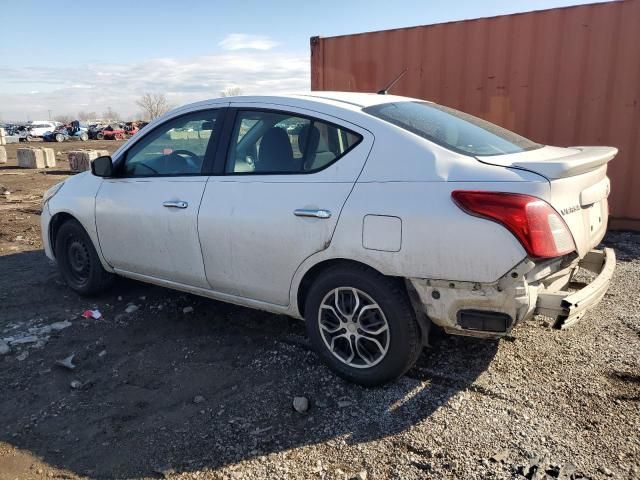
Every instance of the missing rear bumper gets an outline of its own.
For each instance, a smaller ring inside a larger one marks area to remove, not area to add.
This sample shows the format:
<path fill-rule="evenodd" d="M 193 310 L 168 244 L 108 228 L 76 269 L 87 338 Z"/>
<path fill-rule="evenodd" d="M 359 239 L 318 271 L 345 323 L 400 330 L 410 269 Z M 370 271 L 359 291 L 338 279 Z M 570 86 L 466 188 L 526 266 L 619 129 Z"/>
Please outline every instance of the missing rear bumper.
<path fill-rule="evenodd" d="M 543 291 L 538 292 L 535 313 L 554 318 L 554 328 L 563 329 L 575 324 L 583 317 L 587 310 L 596 305 L 604 296 L 608 288 L 615 269 L 615 253 L 610 247 L 602 250 L 591 250 L 577 265 L 597 275 L 589 284 L 574 292 L 563 290 L 553 292 Z"/>

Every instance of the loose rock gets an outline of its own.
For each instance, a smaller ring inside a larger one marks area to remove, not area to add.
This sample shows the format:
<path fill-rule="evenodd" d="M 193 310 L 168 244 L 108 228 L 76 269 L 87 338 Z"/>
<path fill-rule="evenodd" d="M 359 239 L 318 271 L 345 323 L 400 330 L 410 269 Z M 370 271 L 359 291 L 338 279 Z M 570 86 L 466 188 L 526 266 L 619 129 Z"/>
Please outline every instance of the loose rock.
<path fill-rule="evenodd" d="M 299 413 L 304 413 L 308 411 L 309 407 L 309 402 L 307 398 L 305 397 L 298 397 L 298 396 L 293 398 L 293 408 Z"/>
<path fill-rule="evenodd" d="M 82 388 L 83 383 L 77 380 L 72 380 L 74 381 L 70 382 L 70 387 L 73 389 L 78 389 Z"/>
<path fill-rule="evenodd" d="M 0 341 L 0 355 L 5 355 L 9 353 L 10 352 L 10 348 L 8 344 L 5 342 L 1 340 Z"/>
<path fill-rule="evenodd" d="M 194 397 L 193 401 L 195 404 L 199 404 L 205 402 L 205 397 L 201 395 L 198 395 Z"/>
<path fill-rule="evenodd" d="M 195 310 L 194 309 L 192 306 L 188 306 L 184 308 L 183 309 L 183 313 L 186 314 L 191 313 Z"/>
<path fill-rule="evenodd" d="M 125 313 L 130 314 L 136 312 L 139 308 L 137 305 L 131 304 L 125 308 Z"/>

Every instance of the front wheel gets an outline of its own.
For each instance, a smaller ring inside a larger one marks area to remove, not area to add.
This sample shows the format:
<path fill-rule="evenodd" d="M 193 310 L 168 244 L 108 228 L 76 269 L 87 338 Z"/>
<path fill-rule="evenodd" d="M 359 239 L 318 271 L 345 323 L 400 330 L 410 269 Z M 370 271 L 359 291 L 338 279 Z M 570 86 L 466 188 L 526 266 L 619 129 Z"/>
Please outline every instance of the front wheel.
<path fill-rule="evenodd" d="M 64 140 L 64 136 L 61 134 L 56 134 L 55 136 L 55 140 L 59 143 L 63 142 Z"/>
<path fill-rule="evenodd" d="M 305 305 L 307 332 L 313 347 L 326 364 L 338 375 L 352 382 L 367 386 L 381 385 L 402 376 L 417 360 L 421 351 L 420 329 L 408 296 L 398 281 L 384 276 L 363 266 L 338 266 L 327 269 L 318 277 L 308 293 Z"/>
<path fill-rule="evenodd" d="M 114 275 L 104 270 L 97 253 L 89 236 L 79 222 L 70 219 L 60 227 L 56 235 L 55 250 L 59 271 L 69 287 L 81 295 L 90 296 L 105 290 L 111 285 L 114 279 Z"/>
<path fill-rule="evenodd" d="M 81 133 L 79 137 L 82 142 L 87 141 L 89 139 L 88 134 L 83 132 L 84 133 Z"/>

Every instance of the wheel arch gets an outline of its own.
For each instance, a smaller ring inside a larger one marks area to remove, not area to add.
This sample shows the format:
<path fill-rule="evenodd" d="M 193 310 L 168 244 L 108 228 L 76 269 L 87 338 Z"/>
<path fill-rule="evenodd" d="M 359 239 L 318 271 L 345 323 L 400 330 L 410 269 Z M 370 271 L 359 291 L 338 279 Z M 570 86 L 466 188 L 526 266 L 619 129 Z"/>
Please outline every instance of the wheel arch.
<path fill-rule="evenodd" d="M 307 295 L 311 286 L 318 276 L 328 269 L 338 265 L 360 269 L 368 270 L 375 274 L 387 276 L 396 280 L 402 289 L 406 291 L 406 286 L 404 280 L 398 277 L 393 277 L 386 275 L 374 267 L 361 261 L 336 257 L 338 258 L 327 258 L 316 263 L 306 270 L 298 284 L 295 294 L 295 298 L 297 310 L 302 318 L 304 318 L 304 309 Z"/>
<path fill-rule="evenodd" d="M 56 246 L 56 240 L 57 234 L 61 226 L 68 221 L 72 220 L 76 221 L 82 225 L 82 223 L 74 216 L 67 212 L 63 211 L 57 213 L 53 215 L 49 223 L 48 232 L 49 240 L 51 247 L 51 251 L 55 258 Z"/>

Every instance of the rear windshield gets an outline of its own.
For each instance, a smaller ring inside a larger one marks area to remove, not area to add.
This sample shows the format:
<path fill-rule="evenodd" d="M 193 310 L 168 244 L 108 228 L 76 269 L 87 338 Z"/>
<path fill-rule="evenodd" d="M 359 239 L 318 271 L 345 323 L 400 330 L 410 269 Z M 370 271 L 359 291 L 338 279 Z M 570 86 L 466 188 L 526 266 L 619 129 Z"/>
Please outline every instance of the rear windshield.
<path fill-rule="evenodd" d="M 517 153 L 542 147 L 542 146 L 501 127 L 471 115 L 443 106 L 425 102 L 399 102 L 382 104 L 364 108 L 363 111 L 456 152 L 473 156 L 485 156 Z"/>

